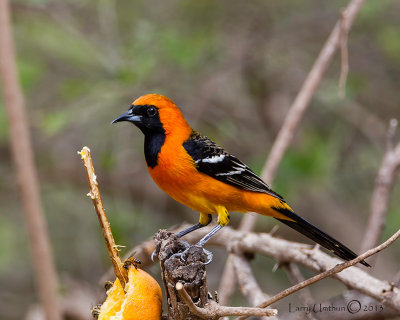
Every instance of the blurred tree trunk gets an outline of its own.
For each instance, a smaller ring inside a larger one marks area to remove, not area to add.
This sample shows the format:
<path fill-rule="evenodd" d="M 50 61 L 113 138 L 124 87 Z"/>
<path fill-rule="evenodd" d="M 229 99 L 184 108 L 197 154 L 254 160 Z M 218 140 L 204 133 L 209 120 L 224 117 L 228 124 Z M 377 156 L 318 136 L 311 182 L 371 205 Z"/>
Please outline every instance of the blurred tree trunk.
<path fill-rule="evenodd" d="M 61 315 L 57 303 L 57 282 L 55 268 L 53 262 L 47 230 L 42 208 L 39 192 L 39 187 L 28 125 L 27 117 L 23 95 L 19 82 L 16 68 L 15 53 L 12 35 L 10 17 L 10 8 L 8 0 L 0 0 L 0 70 L 3 87 L 3 92 L 5 104 L 8 114 L 10 126 L 10 141 L 13 158 L 18 178 L 25 218 L 34 265 L 37 285 L 42 306 L 48 320 L 61 320 Z"/>

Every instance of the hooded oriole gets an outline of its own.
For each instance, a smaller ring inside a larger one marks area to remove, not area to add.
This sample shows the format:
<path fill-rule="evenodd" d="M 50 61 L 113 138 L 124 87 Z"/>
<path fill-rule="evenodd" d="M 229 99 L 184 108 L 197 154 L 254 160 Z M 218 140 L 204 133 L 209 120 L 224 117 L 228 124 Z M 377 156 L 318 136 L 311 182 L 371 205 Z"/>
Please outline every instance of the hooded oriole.
<path fill-rule="evenodd" d="M 308 237 L 343 259 L 348 261 L 358 256 L 344 245 L 296 214 L 289 206 L 280 195 L 275 192 L 245 164 L 206 137 L 201 135 L 190 127 L 177 106 L 167 97 L 156 94 L 148 94 L 134 101 L 128 111 L 116 118 L 112 123 L 127 121 L 137 126 L 145 134 L 144 149 L 145 158 L 149 172 L 158 186 L 173 198 L 200 213 L 199 223 L 178 233 L 178 237 L 205 226 L 211 222 L 213 213 L 218 215 L 218 224 L 196 244 L 201 247 L 217 232 L 230 221 L 229 212 L 234 211 L 246 213 L 253 212 L 273 217 Z M 364 261 L 360 261 L 363 265 L 370 266 Z"/>

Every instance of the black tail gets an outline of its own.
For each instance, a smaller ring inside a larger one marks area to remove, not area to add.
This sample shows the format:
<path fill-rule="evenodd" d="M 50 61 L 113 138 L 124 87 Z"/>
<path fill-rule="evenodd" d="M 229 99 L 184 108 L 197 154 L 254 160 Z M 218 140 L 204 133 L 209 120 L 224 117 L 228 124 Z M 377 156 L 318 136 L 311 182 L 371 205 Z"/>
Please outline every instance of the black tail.
<path fill-rule="evenodd" d="M 277 211 L 283 214 L 294 221 L 275 218 L 278 220 L 301 233 L 311 239 L 325 248 L 332 252 L 339 257 L 345 260 L 351 260 L 357 257 L 355 253 L 344 245 L 319 229 L 307 221 L 288 209 L 284 208 L 273 208 Z M 367 267 L 371 267 L 368 263 L 363 260 L 359 262 Z"/>

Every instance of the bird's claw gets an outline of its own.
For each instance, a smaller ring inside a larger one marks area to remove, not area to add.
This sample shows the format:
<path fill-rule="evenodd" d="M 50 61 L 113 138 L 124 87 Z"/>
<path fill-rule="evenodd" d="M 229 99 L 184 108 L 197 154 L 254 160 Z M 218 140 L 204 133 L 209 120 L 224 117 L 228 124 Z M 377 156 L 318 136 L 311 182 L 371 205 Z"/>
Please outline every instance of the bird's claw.
<path fill-rule="evenodd" d="M 186 249 L 184 251 L 173 254 L 170 258 L 178 258 L 182 260 L 184 262 L 186 262 L 186 257 L 185 257 L 187 253 L 190 248 L 191 247 L 186 247 Z"/>
<path fill-rule="evenodd" d="M 205 264 L 203 265 L 207 265 L 212 262 L 213 258 L 213 256 L 212 252 L 207 250 L 203 248 L 203 252 L 205 253 L 207 257 L 207 261 L 203 263 Z"/>
<path fill-rule="evenodd" d="M 177 253 L 174 254 L 170 257 L 173 258 L 179 258 L 184 262 L 186 262 L 186 256 L 190 248 L 190 246 L 188 246 L 184 251 Z M 204 265 L 207 265 L 212 262 L 213 258 L 213 256 L 212 252 L 209 251 L 200 246 L 196 246 L 200 248 L 201 248 L 207 257 L 207 259 L 204 263 Z"/>
<path fill-rule="evenodd" d="M 152 262 L 156 261 L 155 260 L 155 257 L 157 257 L 157 254 L 156 249 L 152 252 L 151 257 Z"/>

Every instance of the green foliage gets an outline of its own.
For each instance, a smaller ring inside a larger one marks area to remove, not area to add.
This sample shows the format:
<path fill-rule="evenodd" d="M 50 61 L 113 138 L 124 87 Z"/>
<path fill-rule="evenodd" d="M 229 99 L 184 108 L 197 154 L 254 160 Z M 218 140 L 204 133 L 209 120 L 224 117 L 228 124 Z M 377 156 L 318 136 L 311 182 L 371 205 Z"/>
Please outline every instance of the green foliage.
<path fill-rule="evenodd" d="M 379 34 L 378 39 L 380 46 L 384 52 L 394 65 L 400 68 L 400 41 L 398 25 L 394 25 L 383 29 Z"/>
<path fill-rule="evenodd" d="M 400 208 L 398 204 L 398 200 L 400 195 L 400 187 L 397 183 L 393 188 L 389 203 L 389 208 L 387 214 L 387 220 L 385 226 L 386 226 L 382 236 L 381 239 L 386 239 L 393 235 L 393 234 L 399 230 L 400 222 Z"/>
<path fill-rule="evenodd" d="M 91 83 L 87 81 L 85 81 L 79 78 L 70 78 L 72 79 L 67 79 L 60 85 L 59 90 L 60 96 L 63 100 L 68 101 L 73 101 L 80 98 L 86 94 L 87 92 L 91 90 Z"/>
<path fill-rule="evenodd" d="M 355 97 L 359 94 L 364 90 L 368 89 L 368 80 L 364 75 L 355 73 L 351 73 L 348 77 L 346 85 L 346 92 L 347 98 L 350 98 Z M 336 96 L 337 94 L 337 86 L 336 88 Z"/>
<path fill-rule="evenodd" d="M 46 135 L 51 136 L 52 136 L 60 132 L 68 126 L 70 119 L 66 116 L 66 112 L 64 110 L 60 110 L 45 114 L 41 124 L 41 128 Z"/>
<path fill-rule="evenodd" d="M 100 156 L 100 161 L 101 169 L 106 171 L 107 172 L 108 172 L 115 168 L 116 164 L 116 159 L 114 154 L 108 150 L 107 151 L 102 153 Z"/>
<path fill-rule="evenodd" d="M 333 173 L 337 159 L 337 152 L 334 142 L 327 139 L 318 132 L 313 130 L 309 130 L 302 133 L 302 141 L 293 148 L 289 149 L 282 161 L 276 178 L 275 188 L 284 194 L 296 194 L 296 190 L 300 190 L 306 186 L 310 189 L 317 188 L 322 184 L 328 182 Z"/>
<path fill-rule="evenodd" d="M 42 62 L 35 59 L 29 58 L 23 55 L 18 61 L 18 65 L 20 77 L 21 85 L 25 91 L 30 91 L 36 85 L 40 78 L 43 74 L 43 70 L 45 70 L 45 66 Z"/>
<path fill-rule="evenodd" d="M 194 68 L 194 70 L 198 69 L 201 65 L 199 63 L 212 52 L 214 39 L 209 35 L 202 33 L 204 32 L 184 33 L 175 29 L 165 30 L 160 34 L 160 41 L 158 42 L 161 47 L 162 53 L 166 60 L 171 63 L 177 64 L 189 71 Z"/>
<path fill-rule="evenodd" d="M 390 0 L 382 0 L 378 1 L 372 1 L 366 2 L 361 11 L 359 15 L 358 19 L 365 23 L 374 21 L 374 20 L 384 16 L 387 12 L 387 10 L 390 10 L 390 6 L 394 3 Z"/>
<path fill-rule="evenodd" d="M 32 18 L 24 21 L 24 24 L 19 25 L 17 31 L 18 38 L 24 39 L 24 52 L 32 54 L 34 53 L 43 59 L 55 57 L 62 63 L 75 69 L 92 70 L 98 66 L 104 58 L 103 53 L 94 46 L 92 41 L 82 35 L 79 30 L 74 30 L 78 26 L 72 24 L 68 26 L 57 19 L 53 20 L 48 18 L 36 19 Z"/>

